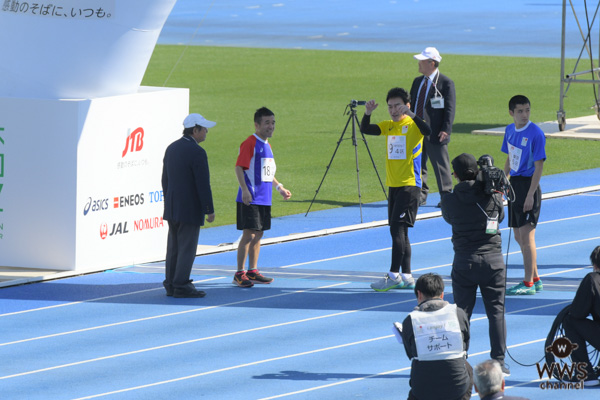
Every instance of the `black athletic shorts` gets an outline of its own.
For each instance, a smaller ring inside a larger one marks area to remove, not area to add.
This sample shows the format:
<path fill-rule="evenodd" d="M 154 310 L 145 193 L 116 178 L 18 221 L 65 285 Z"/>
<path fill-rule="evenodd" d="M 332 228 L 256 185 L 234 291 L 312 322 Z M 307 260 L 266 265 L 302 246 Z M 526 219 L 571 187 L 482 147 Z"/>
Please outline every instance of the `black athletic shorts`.
<path fill-rule="evenodd" d="M 534 195 L 534 203 L 531 211 L 525 212 L 523 210 L 524 201 L 529 190 L 532 178 L 528 177 L 516 176 L 514 177 L 510 176 L 510 182 L 515 194 L 515 202 L 508 202 L 508 226 L 511 227 L 518 228 L 528 224 L 529 224 L 536 228 L 540 214 L 542 193 L 539 184 Z"/>
<path fill-rule="evenodd" d="M 402 187 L 389 187 L 388 198 L 388 224 L 391 225 L 394 223 L 403 223 L 413 228 L 416 218 L 418 209 L 419 199 L 421 188 L 414 186 L 404 186 Z"/>
<path fill-rule="evenodd" d="M 259 205 L 249 204 L 251 205 L 245 205 L 244 203 L 236 202 L 237 206 L 237 229 L 242 230 L 246 229 L 258 231 L 265 231 L 270 229 L 271 225 L 271 206 Z"/>

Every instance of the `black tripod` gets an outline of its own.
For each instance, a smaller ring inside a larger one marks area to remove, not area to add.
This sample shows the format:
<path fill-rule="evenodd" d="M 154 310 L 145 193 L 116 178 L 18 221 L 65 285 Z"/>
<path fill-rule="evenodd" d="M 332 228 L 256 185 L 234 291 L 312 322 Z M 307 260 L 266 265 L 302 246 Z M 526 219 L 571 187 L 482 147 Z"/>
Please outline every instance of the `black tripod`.
<path fill-rule="evenodd" d="M 352 141 L 355 151 L 355 155 L 357 178 L 358 195 L 359 201 L 361 223 L 363 222 L 362 209 L 362 204 L 360 183 L 358 155 L 357 145 L 356 128 L 359 124 L 356 112 L 357 105 L 365 105 L 365 101 L 350 100 L 352 101 L 345 108 L 344 115 L 348 114 L 349 117 L 335 149 L 328 165 L 327 165 L 325 173 L 317 189 L 314 197 L 310 204 L 305 216 L 307 216 L 318 194 L 341 143 L 344 139 L 345 134 L 349 124 L 352 122 Z M 384 194 L 387 200 L 387 195 L 385 189 L 378 172 L 374 161 L 363 133 L 359 131 L 368 153 Z"/>

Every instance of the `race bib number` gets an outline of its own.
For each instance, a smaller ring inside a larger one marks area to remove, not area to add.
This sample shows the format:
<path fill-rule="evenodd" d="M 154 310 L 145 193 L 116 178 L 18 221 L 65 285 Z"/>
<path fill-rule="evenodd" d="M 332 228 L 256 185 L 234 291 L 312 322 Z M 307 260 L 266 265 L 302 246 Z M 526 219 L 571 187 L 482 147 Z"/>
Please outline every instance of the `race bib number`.
<path fill-rule="evenodd" d="M 388 160 L 406 160 L 406 136 L 388 136 Z"/>
<path fill-rule="evenodd" d="M 261 161 L 261 181 L 264 182 L 272 182 L 274 178 L 276 170 L 276 165 L 274 159 L 275 158 L 263 158 Z"/>
<path fill-rule="evenodd" d="M 511 170 L 518 171 L 521 161 L 522 153 L 522 149 L 519 148 L 513 145 L 509 144 L 508 146 L 510 165 Z"/>

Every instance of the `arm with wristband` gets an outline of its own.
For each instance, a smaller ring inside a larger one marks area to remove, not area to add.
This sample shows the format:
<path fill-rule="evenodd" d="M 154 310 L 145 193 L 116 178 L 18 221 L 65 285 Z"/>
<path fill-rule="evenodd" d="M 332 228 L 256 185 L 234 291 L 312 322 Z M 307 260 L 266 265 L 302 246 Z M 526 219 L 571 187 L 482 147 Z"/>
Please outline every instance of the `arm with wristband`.
<path fill-rule="evenodd" d="M 276 189 L 282 196 L 284 200 L 289 200 L 287 199 L 291 198 L 291 192 L 288 190 L 284 188 L 283 184 L 278 181 L 276 180 L 278 179 L 273 178 L 273 183 Z"/>

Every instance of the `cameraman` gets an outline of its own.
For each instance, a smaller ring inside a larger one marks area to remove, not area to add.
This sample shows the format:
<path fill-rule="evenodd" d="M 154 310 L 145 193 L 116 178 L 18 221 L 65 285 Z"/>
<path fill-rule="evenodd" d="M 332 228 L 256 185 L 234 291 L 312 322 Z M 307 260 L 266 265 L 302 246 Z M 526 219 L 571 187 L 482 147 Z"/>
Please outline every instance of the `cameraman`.
<path fill-rule="evenodd" d="M 504 218 L 502 194 L 498 192 L 487 194 L 485 190 L 486 184 L 478 175 L 478 164 L 473 155 L 464 153 L 452 160 L 453 174 L 458 182 L 451 193 L 443 194 L 441 201 L 442 216 L 452 227 L 452 240 L 455 253 L 451 276 L 455 304 L 464 310 L 470 320 L 475 305 L 477 288 L 480 289 L 489 323 L 489 333 L 491 350 L 490 357 L 499 362 L 503 372 L 507 377 L 510 373 L 504 363 L 506 344 L 506 325 L 504 319 L 505 278 L 506 270 L 502 257 L 501 238 L 498 225 Z"/>

